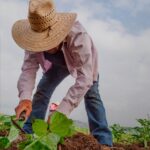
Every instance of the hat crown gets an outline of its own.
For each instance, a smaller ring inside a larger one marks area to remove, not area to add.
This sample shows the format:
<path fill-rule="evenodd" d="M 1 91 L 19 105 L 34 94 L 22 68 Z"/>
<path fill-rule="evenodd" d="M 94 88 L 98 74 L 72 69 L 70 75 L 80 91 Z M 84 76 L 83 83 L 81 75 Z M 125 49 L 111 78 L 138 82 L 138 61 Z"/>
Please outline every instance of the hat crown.
<path fill-rule="evenodd" d="M 33 30 L 41 32 L 42 31 L 48 28 L 49 27 L 51 27 L 56 21 L 55 17 L 56 11 L 55 13 L 55 8 L 53 0 L 30 0 L 29 5 L 29 12 L 28 17 L 31 27 Z"/>
<path fill-rule="evenodd" d="M 49 50 L 53 50 L 53 48 L 57 47 L 66 37 L 69 33 L 74 23 L 76 18 L 76 14 L 74 13 L 64 13 L 56 12 L 55 9 L 53 0 L 29 0 L 28 15 L 28 19 L 24 19 L 16 21 L 13 26 L 12 29 L 12 34 L 13 38 L 18 45 L 22 48 L 28 51 L 35 52 L 41 52 Z"/>
<path fill-rule="evenodd" d="M 55 8 L 53 0 L 30 0 L 29 5 L 29 16 L 42 17 L 43 17 L 50 12 Z"/>

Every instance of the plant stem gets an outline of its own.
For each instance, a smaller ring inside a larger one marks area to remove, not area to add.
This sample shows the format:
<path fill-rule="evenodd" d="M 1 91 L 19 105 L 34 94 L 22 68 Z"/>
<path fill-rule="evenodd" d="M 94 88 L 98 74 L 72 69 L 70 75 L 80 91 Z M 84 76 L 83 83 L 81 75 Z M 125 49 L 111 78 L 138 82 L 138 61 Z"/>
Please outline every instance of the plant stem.
<path fill-rule="evenodd" d="M 147 140 L 144 140 L 144 147 L 147 148 L 148 146 Z"/>

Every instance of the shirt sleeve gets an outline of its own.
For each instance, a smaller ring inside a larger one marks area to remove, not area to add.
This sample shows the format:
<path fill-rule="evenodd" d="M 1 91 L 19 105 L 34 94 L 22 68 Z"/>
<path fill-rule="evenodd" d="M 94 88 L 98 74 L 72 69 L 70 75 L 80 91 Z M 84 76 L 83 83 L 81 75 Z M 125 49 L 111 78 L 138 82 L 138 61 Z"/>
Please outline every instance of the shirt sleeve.
<path fill-rule="evenodd" d="M 71 46 L 70 44 L 72 59 L 73 57 L 73 65 L 74 67 L 77 71 L 77 77 L 75 83 L 68 91 L 66 95 L 56 110 L 66 115 L 69 115 L 75 107 L 77 107 L 82 99 L 84 98 L 84 96 L 93 83 L 93 74 L 92 59 L 91 42 L 90 38 L 87 33 L 78 33 L 71 41 Z"/>
<path fill-rule="evenodd" d="M 36 54 L 34 53 L 30 53 L 32 52 L 25 51 L 24 61 L 22 67 L 22 71 L 18 81 L 18 84 L 17 85 L 19 94 L 18 95 L 20 99 L 20 100 L 27 99 L 31 99 L 32 95 L 32 91 L 33 91 L 35 85 L 36 73 L 39 68 L 39 64 L 37 60 Z"/>

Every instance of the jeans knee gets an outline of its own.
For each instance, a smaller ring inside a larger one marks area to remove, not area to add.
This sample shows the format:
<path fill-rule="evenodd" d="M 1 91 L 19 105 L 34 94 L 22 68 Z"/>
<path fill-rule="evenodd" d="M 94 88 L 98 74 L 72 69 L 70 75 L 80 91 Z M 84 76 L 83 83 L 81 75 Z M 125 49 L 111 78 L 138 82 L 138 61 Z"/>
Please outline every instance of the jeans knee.
<path fill-rule="evenodd" d="M 103 103 L 102 101 L 98 90 L 89 90 L 85 96 L 84 98 L 85 102 L 85 105 L 88 106 L 97 108 L 98 107 L 104 104 Z"/>
<path fill-rule="evenodd" d="M 38 96 L 49 98 L 52 93 L 52 90 L 49 90 L 43 87 L 41 88 L 37 88 L 37 90 L 35 94 Z"/>
<path fill-rule="evenodd" d="M 84 98 L 87 99 L 95 99 L 99 98 L 100 94 L 99 96 L 99 91 L 96 89 L 91 89 L 85 94 Z"/>
<path fill-rule="evenodd" d="M 46 104 L 49 103 L 50 96 L 42 90 L 38 89 L 34 95 L 33 99 L 33 103 L 37 103 L 40 102 L 38 103 L 42 102 L 43 104 L 46 103 Z"/>

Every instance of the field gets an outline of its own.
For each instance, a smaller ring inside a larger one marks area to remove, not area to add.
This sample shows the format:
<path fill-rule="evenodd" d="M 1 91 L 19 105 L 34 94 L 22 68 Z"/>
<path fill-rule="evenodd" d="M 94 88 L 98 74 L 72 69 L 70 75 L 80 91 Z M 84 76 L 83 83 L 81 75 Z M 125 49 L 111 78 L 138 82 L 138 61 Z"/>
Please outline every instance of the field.
<path fill-rule="evenodd" d="M 133 128 L 127 127 L 122 127 L 118 124 L 114 124 L 114 125 L 110 127 L 112 132 L 113 138 L 114 147 L 121 147 L 125 149 L 126 150 L 150 150 L 150 120 L 149 118 L 147 119 L 137 119 L 139 126 Z"/>
<path fill-rule="evenodd" d="M 57 150 L 101 150 L 101 146 L 92 135 L 89 135 L 88 129 L 77 127 L 72 120 L 60 113 L 57 112 L 52 115 L 51 119 L 50 124 L 47 123 L 42 120 L 37 119 L 33 121 L 33 128 L 34 134 L 25 134 L 20 130 L 16 126 L 12 121 L 16 116 L 0 115 L 0 150 Z M 136 127 L 132 128 L 126 127 L 122 127 L 118 124 L 114 124 L 114 125 L 110 127 L 113 135 L 113 142 L 114 144 L 112 149 L 115 150 L 150 150 L 150 119 L 148 118 L 146 119 L 139 119 L 136 121 L 140 124 Z M 21 128 L 23 125 L 23 121 L 17 121 L 17 123 Z"/>

